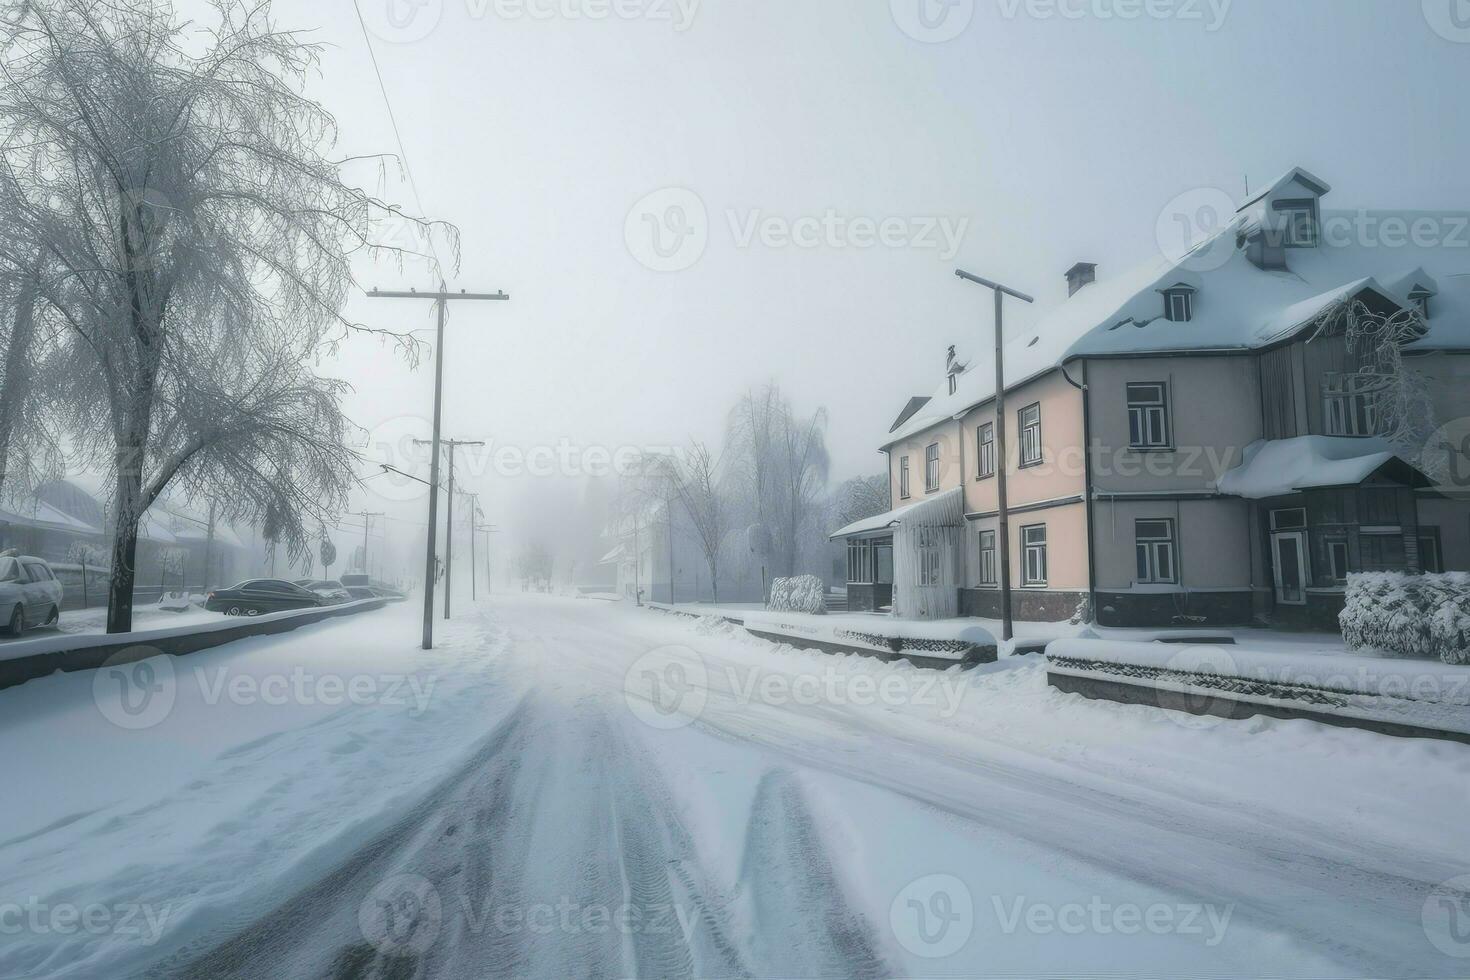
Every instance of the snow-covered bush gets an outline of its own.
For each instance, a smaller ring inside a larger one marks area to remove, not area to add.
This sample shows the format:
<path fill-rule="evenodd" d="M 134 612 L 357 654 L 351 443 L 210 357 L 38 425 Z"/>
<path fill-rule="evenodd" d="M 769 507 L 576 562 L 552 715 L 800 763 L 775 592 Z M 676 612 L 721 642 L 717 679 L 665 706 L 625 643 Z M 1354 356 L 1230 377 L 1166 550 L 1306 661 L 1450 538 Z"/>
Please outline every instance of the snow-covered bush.
<path fill-rule="evenodd" d="M 1470 663 L 1470 574 L 1409 575 L 1401 573 L 1376 572 L 1349 575 L 1345 607 L 1339 618 L 1346 644 L 1353 649 L 1369 647 L 1400 656 L 1438 658 L 1450 664 Z"/>
<path fill-rule="evenodd" d="M 825 588 L 821 579 L 813 574 L 789 578 L 777 578 L 773 580 L 769 607 L 772 611 L 806 613 L 820 615 L 825 614 Z"/>

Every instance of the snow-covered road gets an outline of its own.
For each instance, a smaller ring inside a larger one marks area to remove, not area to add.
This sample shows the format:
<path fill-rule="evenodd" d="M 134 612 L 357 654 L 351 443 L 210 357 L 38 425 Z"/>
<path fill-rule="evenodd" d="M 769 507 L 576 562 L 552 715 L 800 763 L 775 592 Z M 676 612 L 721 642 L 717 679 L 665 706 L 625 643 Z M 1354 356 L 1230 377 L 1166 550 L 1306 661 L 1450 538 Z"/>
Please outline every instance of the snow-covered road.
<path fill-rule="evenodd" d="M 501 596 L 448 628 L 432 654 L 413 649 L 412 605 L 174 661 L 148 676 L 170 705 L 141 725 L 95 676 L 54 677 L 0 694 L 10 753 L 0 758 L 2 784 L 22 789 L 0 834 L 0 976 L 411 977 L 1046 975 L 1470 976 L 1470 910 L 1445 883 L 1470 872 L 1470 749 L 1296 722 L 1200 720 L 1147 707 L 1092 703 L 1047 689 L 1038 658 L 1016 658 L 962 675 L 777 648 L 714 621 L 697 622 L 595 601 Z"/>

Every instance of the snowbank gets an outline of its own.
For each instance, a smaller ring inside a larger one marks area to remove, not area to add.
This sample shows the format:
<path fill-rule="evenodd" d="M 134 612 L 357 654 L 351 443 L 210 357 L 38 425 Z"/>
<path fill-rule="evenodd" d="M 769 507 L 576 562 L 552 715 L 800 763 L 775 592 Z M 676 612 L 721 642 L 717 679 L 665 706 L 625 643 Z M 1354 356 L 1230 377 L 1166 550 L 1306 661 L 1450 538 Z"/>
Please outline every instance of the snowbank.
<path fill-rule="evenodd" d="M 788 578 L 777 578 L 772 581 L 770 607 L 771 611 L 805 613 L 815 615 L 824 615 L 826 611 L 825 604 L 825 590 L 822 580 L 816 576 L 807 575 Z"/>
<path fill-rule="evenodd" d="M 1403 656 L 1437 658 L 1448 664 L 1470 664 L 1470 574 L 1411 575 L 1381 572 L 1349 575 L 1345 607 L 1339 618 L 1345 640 L 1351 649 L 1372 648 Z"/>
<path fill-rule="evenodd" d="M 1068 639 L 1052 642 L 1047 651 L 1050 672 L 1073 676 L 1098 677 L 1126 684 L 1179 693 L 1328 714 L 1360 720 L 1470 734 L 1470 670 L 1436 663 L 1218 646 L 1185 646 L 1098 639 Z"/>
<path fill-rule="evenodd" d="M 997 641 L 990 631 L 968 619 L 925 621 L 903 620 L 871 615 L 815 616 L 798 613 L 750 612 L 742 617 L 745 628 L 754 633 L 802 639 L 827 646 L 892 654 L 909 655 L 959 662 L 995 649 Z"/>

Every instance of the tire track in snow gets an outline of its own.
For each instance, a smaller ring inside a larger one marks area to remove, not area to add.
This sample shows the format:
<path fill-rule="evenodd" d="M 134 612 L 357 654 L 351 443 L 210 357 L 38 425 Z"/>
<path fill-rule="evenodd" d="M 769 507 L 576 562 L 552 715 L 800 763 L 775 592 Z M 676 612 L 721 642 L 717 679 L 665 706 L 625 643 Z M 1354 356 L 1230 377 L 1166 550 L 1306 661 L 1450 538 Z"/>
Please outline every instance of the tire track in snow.
<path fill-rule="evenodd" d="M 752 808 L 740 878 L 742 896 L 748 900 L 766 975 L 813 977 L 884 977 L 892 974 L 880 953 L 876 935 L 866 916 L 850 904 L 801 786 L 788 770 L 772 770 L 761 778 Z"/>

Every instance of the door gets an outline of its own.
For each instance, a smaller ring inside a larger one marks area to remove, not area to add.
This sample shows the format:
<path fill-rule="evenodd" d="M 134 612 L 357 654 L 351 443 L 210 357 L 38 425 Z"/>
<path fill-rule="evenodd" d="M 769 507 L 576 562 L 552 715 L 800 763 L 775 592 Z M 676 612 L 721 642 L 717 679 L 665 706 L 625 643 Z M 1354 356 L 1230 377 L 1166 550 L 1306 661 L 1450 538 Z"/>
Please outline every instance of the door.
<path fill-rule="evenodd" d="M 1273 534 L 1273 565 L 1276 601 L 1281 604 L 1302 605 L 1306 604 L 1306 589 L 1309 579 L 1307 563 L 1306 536 L 1304 530 Z"/>

